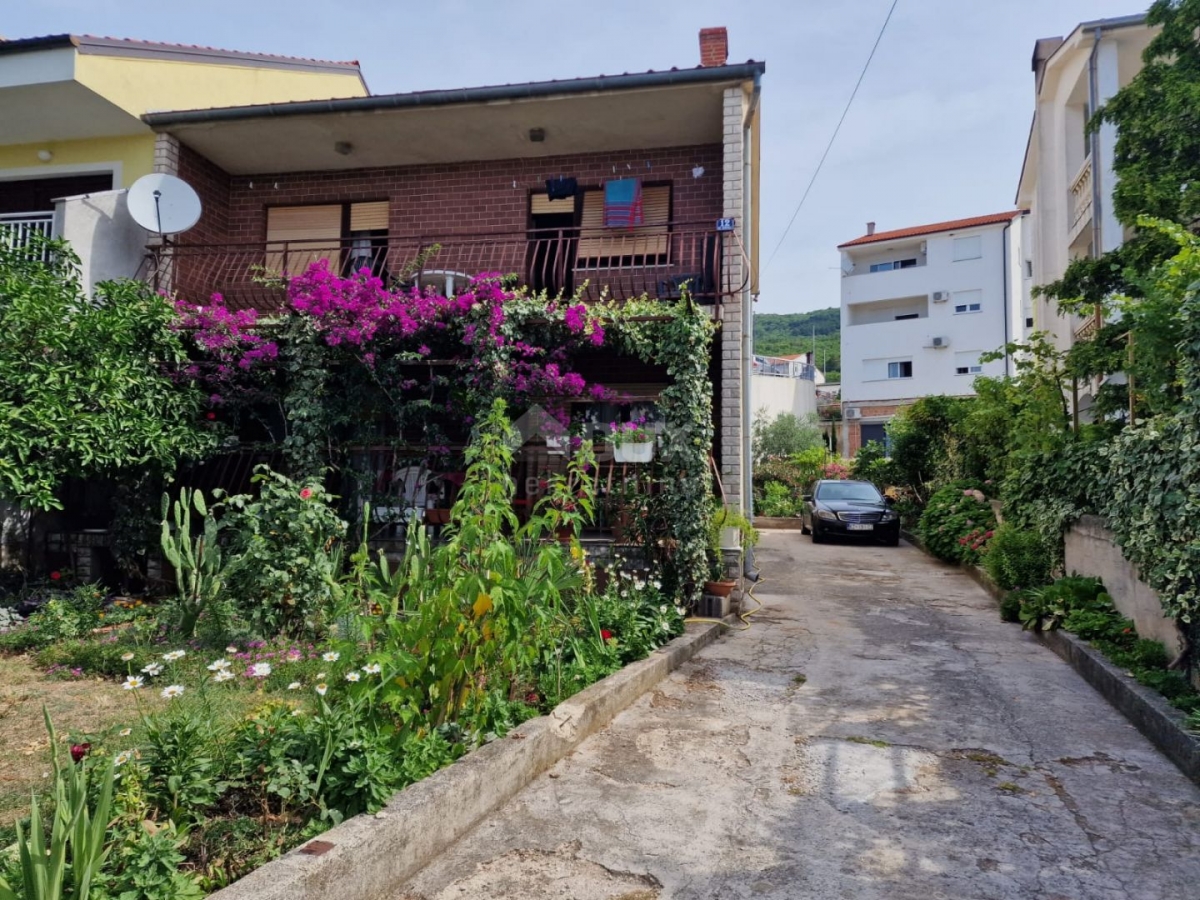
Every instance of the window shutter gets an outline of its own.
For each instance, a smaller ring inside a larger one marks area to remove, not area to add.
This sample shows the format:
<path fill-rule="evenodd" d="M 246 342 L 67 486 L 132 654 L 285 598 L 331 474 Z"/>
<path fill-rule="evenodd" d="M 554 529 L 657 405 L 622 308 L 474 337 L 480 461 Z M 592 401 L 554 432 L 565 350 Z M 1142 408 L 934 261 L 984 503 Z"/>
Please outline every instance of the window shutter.
<path fill-rule="evenodd" d="M 389 204 L 386 200 L 376 202 L 352 203 L 350 211 L 350 232 L 371 231 L 386 231 L 388 227 Z"/>
<path fill-rule="evenodd" d="M 670 185 L 643 188 L 643 211 L 644 225 L 629 229 L 604 228 L 603 222 L 604 190 L 585 191 L 577 257 L 581 263 L 589 262 L 598 266 L 600 258 L 609 258 L 608 266 L 619 266 L 621 257 L 654 257 L 666 255 L 668 251 L 668 225 L 670 213 Z"/>
<path fill-rule="evenodd" d="M 268 208 L 267 221 L 267 243 L 266 266 L 269 272 L 290 275 L 300 274 L 313 263 L 322 259 L 328 260 L 332 271 L 337 271 L 340 252 L 342 205 L 329 205 Z"/>
<path fill-rule="evenodd" d="M 568 197 L 551 200 L 546 192 L 531 194 L 531 215 L 563 214 L 573 214 L 575 209 L 575 197 Z"/>

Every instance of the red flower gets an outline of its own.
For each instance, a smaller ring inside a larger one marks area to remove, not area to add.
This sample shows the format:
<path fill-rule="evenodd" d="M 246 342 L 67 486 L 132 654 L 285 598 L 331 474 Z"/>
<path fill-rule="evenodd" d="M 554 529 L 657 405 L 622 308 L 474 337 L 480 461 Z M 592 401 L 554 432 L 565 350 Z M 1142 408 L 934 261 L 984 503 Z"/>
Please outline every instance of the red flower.
<path fill-rule="evenodd" d="M 70 748 L 70 755 L 75 763 L 79 763 L 90 750 L 90 743 L 73 744 Z"/>
<path fill-rule="evenodd" d="M 60 572 L 56 570 L 49 573 L 49 577 L 52 581 L 56 581 L 60 580 L 62 576 Z"/>
<path fill-rule="evenodd" d="M 539 695 L 535 692 L 532 691 L 527 694 L 525 699 L 527 703 L 534 704 L 539 701 Z"/>
<path fill-rule="evenodd" d="M 603 641 L 607 641 L 613 638 L 612 632 L 606 629 L 602 629 L 600 633 Z"/>
<path fill-rule="evenodd" d="M 300 490 L 299 495 L 302 500 L 307 500 L 311 498 L 313 491 L 309 488 L 304 488 Z"/>
<path fill-rule="evenodd" d="M 216 420 L 217 415 L 214 411 L 210 411 L 206 413 L 206 419 L 210 421 Z"/>

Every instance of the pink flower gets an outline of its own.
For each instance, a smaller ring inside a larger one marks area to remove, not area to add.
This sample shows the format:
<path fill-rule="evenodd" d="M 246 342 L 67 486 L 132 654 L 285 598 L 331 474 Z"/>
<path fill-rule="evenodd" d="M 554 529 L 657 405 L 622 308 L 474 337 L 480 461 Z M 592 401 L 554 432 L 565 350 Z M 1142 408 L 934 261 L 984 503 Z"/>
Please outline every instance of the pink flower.
<path fill-rule="evenodd" d="M 313 491 L 309 488 L 304 488 L 300 490 L 299 495 L 302 500 L 307 500 L 311 498 Z"/>

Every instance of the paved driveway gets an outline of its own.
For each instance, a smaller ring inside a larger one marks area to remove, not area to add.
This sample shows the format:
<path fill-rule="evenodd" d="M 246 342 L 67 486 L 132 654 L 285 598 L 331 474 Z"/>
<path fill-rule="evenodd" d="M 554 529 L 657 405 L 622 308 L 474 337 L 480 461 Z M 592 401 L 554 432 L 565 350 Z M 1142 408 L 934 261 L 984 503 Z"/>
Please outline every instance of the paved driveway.
<path fill-rule="evenodd" d="M 759 554 L 764 580 L 756 593 L 765 605 L 752 629 L 725 637 L 669 678 L 462 840 L 457 848 L 415 878 L 400 895 L 407 898 L 575 898 L 776 898 L 1126 900 L 1200 899 L 1200 792 L 1059 659 L 1014 626 L 1000 623 L 993 601 L 963 574 L 931 561 L 915 549 L 812 544 L 796 532 L 765 533 Z"/>

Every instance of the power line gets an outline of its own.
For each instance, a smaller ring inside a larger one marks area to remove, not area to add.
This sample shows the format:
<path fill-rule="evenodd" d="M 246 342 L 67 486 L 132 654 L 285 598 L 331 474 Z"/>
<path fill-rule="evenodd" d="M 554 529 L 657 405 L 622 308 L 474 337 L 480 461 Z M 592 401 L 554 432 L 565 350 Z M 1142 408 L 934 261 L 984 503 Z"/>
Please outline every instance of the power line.
<path fill-rule="evenodd" d="M 814 172 L 784 232 L 768 260 L 764 270 L 769 267 L 785 240 L 819 175 L 861 86 L 898 3 L 898 0 L 893 1 L 883 24 L 851 94 Z"/>

